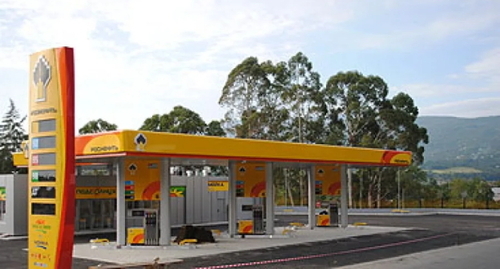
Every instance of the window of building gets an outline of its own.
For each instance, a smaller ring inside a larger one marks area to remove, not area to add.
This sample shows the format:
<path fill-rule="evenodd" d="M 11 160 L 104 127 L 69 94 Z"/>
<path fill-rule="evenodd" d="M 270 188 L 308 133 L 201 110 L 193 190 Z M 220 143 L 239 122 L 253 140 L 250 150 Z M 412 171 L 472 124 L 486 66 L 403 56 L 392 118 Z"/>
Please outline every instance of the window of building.
<path fill-rule="evenodd" d="M 77 169 L 77 175 L 82 176 L 108 176 L 112 175 L 112 166 L 110 165 L 106 165 L 102 164 L 104 165 L 92 165 L 78 166 Z"/>

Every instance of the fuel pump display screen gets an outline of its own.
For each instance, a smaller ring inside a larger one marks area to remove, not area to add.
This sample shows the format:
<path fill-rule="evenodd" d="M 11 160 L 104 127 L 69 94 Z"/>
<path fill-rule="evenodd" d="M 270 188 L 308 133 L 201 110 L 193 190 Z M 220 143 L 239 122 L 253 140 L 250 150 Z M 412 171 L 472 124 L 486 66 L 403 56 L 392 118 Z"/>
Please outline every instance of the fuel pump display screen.
<path fill-rule="evenodd" d="M 144 210 L 134 210 L 131 212 L 131 216 L 134 217 L 143 217 L 145 214 Z"/>

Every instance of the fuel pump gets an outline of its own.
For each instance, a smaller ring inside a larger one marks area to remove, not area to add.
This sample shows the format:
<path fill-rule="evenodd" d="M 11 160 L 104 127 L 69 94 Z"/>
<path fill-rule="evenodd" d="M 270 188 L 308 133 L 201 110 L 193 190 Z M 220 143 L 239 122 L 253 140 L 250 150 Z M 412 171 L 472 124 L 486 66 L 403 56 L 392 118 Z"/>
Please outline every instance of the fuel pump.
<path fill-rule="evenodd" d="M 253 205 L 252 209 L 253 213 L 253 225 L 254 229 L 253 233 L 256 234 L 265 234 L 264 218 L 263 205 L 259 204 L 261 205 Z"/>
<path fill-rule="evenodd" d="M 128 211 L 127 216 L 126 222 L 127 226 L 127 243 L 130 245 L 159 245 L 159 215 L 157 209 L 132 209 Z"/>
<path fill-rule="evenodd" d="M 337 202 L 333 201 L 324 201 L 320 203 L 319 204 L 319 211 L 320 211 L 317 217 L 317 221 L 316 222 L 318 227 L 338 227 L 339 221 L 338 206 Z"/>
<path fill-rule="evenodd" d="M 157 210 L 145 210 L 144 224 L 143 225 L 145 232 L 145 245 L 158 245 L 159 241 L 159 235 L 158 214 Z"/>
<path fill-rule="evenodd" d="M 265 216 L 264 215 L 265 213 L 263 204 L 264 198 L 238 198 L 237 202 L 238 206 L 238 234 L 245 235 L 253 235 L 251 234 L 260 235 L 266 233 L 264 220 Z"/>

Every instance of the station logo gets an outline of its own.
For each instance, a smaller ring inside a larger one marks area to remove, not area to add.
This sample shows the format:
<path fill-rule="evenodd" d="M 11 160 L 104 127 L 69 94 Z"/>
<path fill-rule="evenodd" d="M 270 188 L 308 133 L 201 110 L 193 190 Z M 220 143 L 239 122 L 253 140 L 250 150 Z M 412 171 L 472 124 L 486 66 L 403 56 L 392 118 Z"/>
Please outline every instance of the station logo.
<path fill-rule="evenodd" d="M 133 163 L 128 166 L 128 170 L 130 174 L 131 175 L 135 175 L 138 168 L 136 164 Z"/>
<path fill-rule="evenodd" d="M 48 61 L 43 54 L 41 55 L 35 65 L 33 71 L 33 82 L 36 89 L 37 89 L 36 93 L 36 97 L 35 102 L 45 102 L 47 98 L 47 88 L 51 79 L 51 67 Z"/>
<path fill-rule="evenodd" d="M 141 133 L 140 133 L 136 135 L 134 139 L 134 142 L 136 146 L 136 150 L 139 151 L 144 151 L 147 143 L 147 139 L 145 135 Z"/>
<path fill-rule="evenodd" d="M 392 151 L 385 151 L 382 157 L 381 162 L 385 164 L 407 165 L 409 165 L 411 162 L 412 155 L 406 152 Z"/>

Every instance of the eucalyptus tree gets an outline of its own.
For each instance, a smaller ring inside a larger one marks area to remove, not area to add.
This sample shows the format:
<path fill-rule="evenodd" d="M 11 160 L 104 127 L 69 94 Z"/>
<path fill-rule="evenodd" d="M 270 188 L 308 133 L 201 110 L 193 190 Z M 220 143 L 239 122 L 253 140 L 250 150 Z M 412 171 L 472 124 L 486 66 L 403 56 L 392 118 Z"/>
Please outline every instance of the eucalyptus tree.
<path fill-rule="evenodd" d="M 219 103 L 221 106 L 227 108 L 224 121 L 228 133 L 240 138 L 259 138 L 262 134 L 260 103 L 261 97 L 265 96 L 270 88 L 270 83 L 265 69 L 256 57 L 248 57 L 235 67 L 229 74 L 226 82 L 223 88 Z"/>
<path fill-rule="evenodd" d="M 139 129 L 139 130 L 143 130 L 157 132 L 167 132 L 169 127 L 168 124 L 169 126 L 168 114 L 161 114 L 163 115 L 157 114 L 155 114 L 150 117 L 144 120 L 143 124 L 142 125 Z"/>
<path fill-rule="evenodd" d="M 205 135 L 210 136 L 218 136 L 222 137 L 226 136 L 226 132 L 224 130 L 221 125 L 221 122 L 217 120 L 212 120 L 206 127 L 205 131 Z"/>
<path fill-rule="evenodd" d="M 110 123 L 100 118 L 96 120 L 92 120 L 88 122 L 83 126 L 79 129 L 79 134 L 85 134 L 98 133 L 117 130 L 117 125 L 112 123 Z"/>
<path fill-rule="evenodd" d="M 207 126 L 205 122 L 200 115 L 192 110 L 182 106 L 175 106 L 168 114 L 158 115 L 160 114 L 155 114 L 145 120 L 143 124 L 140 128 L 140 130 L 143 130 L 161 132 L 180 133 L 202 135 L 205 134 Z"/>
<path fill-rule="evenodd" d="M 229 74 L 218 104 L 228 109 L 225 118 L 226 128 L 237 137 L 298 142 L 316 143 L 321 140 L 317 138 L 323 131 L 324 126 L 318 127 L 318 122 L 322 123 L 322 118 L 314 112 L 320 107 L 318 100 L 321 94 L 321 86 L 319 74 L 313 70 L 312 64 L 304 54 L 299 52 L 287 61 L 274 63 L 270 61 L 259 62 L 256 57 L 249 57 L 236 66 Z M 303 192 L 303 184 L 299 184 L 299 191 Z M 292 181 L 297 179 L 293 177 Z M 302 182 L 301 178 L 298 182 Z"/>
<path fill-rule="evenodd" d="M 415 180 L 420 179 L 415 183 L 421 187 L 426 182 L 421 178 L 426 176 L 418 167 L 423 161 L 424 144 L 427 144 L 429 139 L 426 129 L 419 126 L 416 122 L 418 115 L 418 109 L 415 105 L 413 100 L 407 93 L 398 93 L 393 97 L 381 103 L 378 115 L 371 120 L 363 134 L 360 146 L 397 150 L 412 151 L 413 160 L 411 169 L 404 169 L 405 174 L 411 173 Z M 392 187 L 388 183 L 382 191 L 382 182 L 383 178 L 395 178 L 394 169 L 384 168 L 375 168 L 379 172 L 374 175 L 367 190 L 376 189 L 376 195 L 377 207 L 380 207 L 382 199 L 387 194 Z M 417 193 L 419 188 L 414 188 Z M 398 190 L 398 199 L 400 194 Z M 372 197 L 368 195 L 369 200 Z"/>
<path fill-rule="evenodd" d="M 340 72 L 334 75 L 329 78 L 324 89 L 324 98 L 325 102 L 324 111 L 327 115 L 333 115 L 332 117 L 338 120 L 334 123 L 343 130 L 343 144 L 347 146 L 360 146 L 363 136 L 369 127 L 375 122 L 375 118 L 379 115 L 380 109 L 387 103 L 388 87 L 381 77 L 375 76 L 365 76 L 361 73 L 356 71 L 350 71 L 346 72 Z M 352 188 L 352 169 L 348 169 L 348 194 L 349 206 L 353 207 Z"/>
<path fill-rule="evenodd" d="M 324 115 L 329 115 L 333 120 L 332 126 L 336 127 L 337 138 L 341 134 L 343 144 L 347 146 L 354 146 L 413 151 L 415 165 L 419 165 L 423 160 L 424 144 L 428 143 L 428 137 L 426 129 L 416 125 L 416 119 L 418 115 L 418 110 L 409 94 L 399 93 L 392 98 L 388 98 L 389 89 L 386 83 L 381 77 L 370 75 L 366 76 L 356 70 L 348 72 L 340 72 L 328 79 L 324 92 L 325 105 L 323 109 Z M 396 174 L 385 168 L 372 168 L 368 185 L 368 199 L 372 200 L 371 191 L 375 189 L 377 205 L 378 207 L 384 195 L 382 188 L 382 178 L 393 178 Z M 352 184 L 352 169 L 348 169 L 348 185 L 349 206 L 353 207 Z"/>
<path fill-rule="evenodd" d="M 319 131 L 316 128 L 310 129 L 317 121 L 321 121 L 318 113 L 322 99 L 320 76 L 317 72 L 313 70 L 313 64 L 309 61 L 308 57 L 301 52 L 299 52 L 290 58 L 287 63 L 287 68 L 286 72 L 288 76 L 287 85 L 282 88 L 281 97 L 285 106 L 292 114 L 291 130 L 295 133 L 292 141 L 301 143 L 304 142 L 316 142 L 318 134 L 313 131 Z"/>
<path fill-rule="evenodd" d="M 391 139 L 396 143 L 390 147 L 396 149 L 410 151 L 413 153 L 413 163 L 416 165 L 421 165 L 424 161 L 424 152 L 425 148 L 424 145 L 429 143 L 429 137 L 426 128 L 418 125 L 416 122 L 419 112 L 418 108 L 414 103 L 414 101 L 411 96 L 405 93 L 397 93 L 391 100 L 392 109 L 388 111 L 390 113 L 384 113 L 384 118 L 388 128 L 392 133 Z"/>

